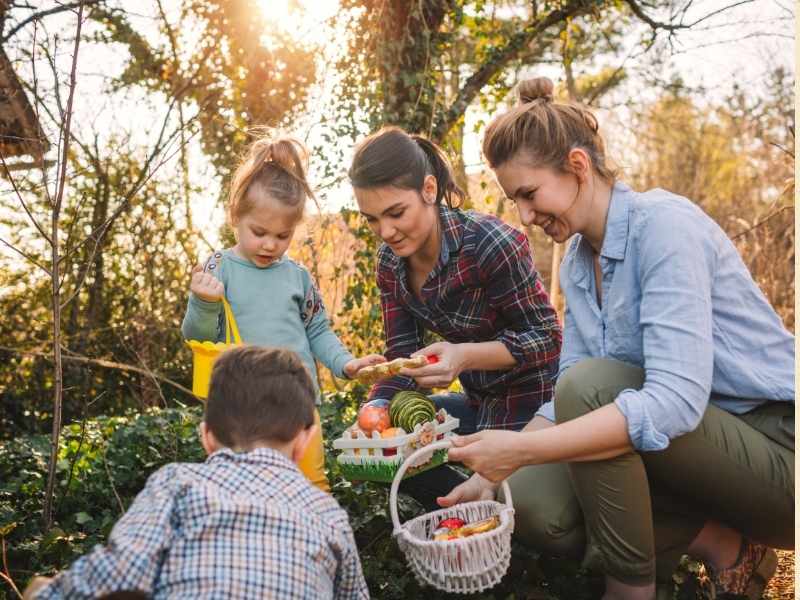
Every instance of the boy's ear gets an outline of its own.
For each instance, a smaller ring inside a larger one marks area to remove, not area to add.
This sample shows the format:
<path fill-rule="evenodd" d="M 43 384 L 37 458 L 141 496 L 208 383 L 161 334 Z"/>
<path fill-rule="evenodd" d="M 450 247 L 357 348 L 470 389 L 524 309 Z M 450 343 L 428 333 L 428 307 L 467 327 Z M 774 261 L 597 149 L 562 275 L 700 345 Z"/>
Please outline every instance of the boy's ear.
<path fill-rule="evenodd" d="M 318 432 L 320 426 L 316 423 L 305 429 L 301 429 L 292 441 L 291 458 L 293 462 L 298 463 L 305 453 L 312 439 Z"/>
<path fill-rule="evenodd" d="M 207 426 L 206 422 L 202 421 L 199 426 L 200 441 L 207 455 L 210 455 L 222 447 L 212 432 Z"/>

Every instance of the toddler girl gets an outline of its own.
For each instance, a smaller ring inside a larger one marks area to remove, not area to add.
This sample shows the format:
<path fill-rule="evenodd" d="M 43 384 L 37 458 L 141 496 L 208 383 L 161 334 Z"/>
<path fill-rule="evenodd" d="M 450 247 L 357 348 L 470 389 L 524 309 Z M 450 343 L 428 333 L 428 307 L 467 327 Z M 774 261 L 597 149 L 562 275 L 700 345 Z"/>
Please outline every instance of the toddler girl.
<path fill-rule="evenodd" d="M 352 377 L 360 368 L 385 361 L 377 354 L 356 360 L 331 330 L 321 296 L 306 268 L 285 256 L 303 212 L 306 199 L 313 195 L 306 178 L 305 163 L 307 153 L 301 142 L 283 137 L 274 141 L 259 139 L 252 144 L 244 160 L 233 176 L 229 198 L 228 215 L 238 243 L 231 248 L 216 252 L 204 263 L 193 268 L 187 311 L 182 324 L 182 333 L 186 339 L 224 341 L 225 321 L 222 301 L 223 295 L 231 305 L 243 342 L 258 345 L 280 346 L 298 352 L 316 384 L 315 357 L 339 377 Z M 299 466 L 312 483 L 328 492 L 329 486 L 325 471 L 321 433 L 310 444 Z M 314 417 L 319 422 L 318 411 Z"/>

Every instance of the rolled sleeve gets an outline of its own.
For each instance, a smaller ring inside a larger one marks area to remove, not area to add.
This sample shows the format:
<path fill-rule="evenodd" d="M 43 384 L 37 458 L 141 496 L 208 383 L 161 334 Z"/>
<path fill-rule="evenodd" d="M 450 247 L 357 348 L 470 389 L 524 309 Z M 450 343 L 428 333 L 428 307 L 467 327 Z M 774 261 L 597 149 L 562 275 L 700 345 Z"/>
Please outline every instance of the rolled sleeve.
<path fill-rule="evenodd" d="M 486 236 L 479 247 L 479 262 L 490 303 L 495 306 L 508 325 L 500 331 L 497 340 L 504 344 L 519 365 L 543 365 L 557 360 L 561 346 L 561 330 L 557 316 L 538 277 L 527 237 L 523 233 L 509 227 L 502 231 L 502 235 Z"/>
<path fill-rule="evenodd" d="M 614 402 L 626 417 L 631 444 L 638 450 L 647 451 L 664 450 L 669 444 L 669 440 L 696 429 L 706 409 L 710 394 L 714 357 L 712 331 L 711 283 L 715 268 L 717 239 L 698 226 L 698 217 L 690 208 L 655 211 L 641 222 L 636 242 L 639 246 L 639 274 L 642 292 L 640 311 L 644 357 L 645 383 L 641 390 L 624 390 Z"/>
<path fill-rule="evenodd" d="M 552 400 L 545 403 L 539 408 L 535 414 L 535 416 L 540 416 L 546 419 L 554 424 L 556 423 L 554 408 L 555 406 Z"/>

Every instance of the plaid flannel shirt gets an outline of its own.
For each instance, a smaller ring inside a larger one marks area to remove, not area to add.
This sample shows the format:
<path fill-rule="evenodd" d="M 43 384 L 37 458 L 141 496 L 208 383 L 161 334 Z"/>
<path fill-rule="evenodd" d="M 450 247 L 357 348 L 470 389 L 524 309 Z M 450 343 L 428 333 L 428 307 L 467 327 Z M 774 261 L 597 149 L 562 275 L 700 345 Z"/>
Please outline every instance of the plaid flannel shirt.
<path fill-rule="evenodd" d="M 93 598 L 117 590 L 139 590 L 154 598 L 270 598 L 293 599 L 320 598 L 369 598 L 347 513 L 331 497 L 312 486 L 291 461 L 274 449 L 260 448 L 243 454 L 223 449 L 211 455 L 205 463 L 175 463 L 164 466 L 150 477 L 145 487 L 112 531 L 107 546 L 97 546 L 35 595 L 36 600 L 60 598 Z"/>
<path fill-rule="evenodd" d="M 384 244 L 378 252 L 377 280 L 380 291 L 388 359 L 407 356 L 423 347 L 423 330 L 430 330 L 451 343 L 501 341 L 517 361 L 517 367 L 503 371 L 472 370 L 461 373 L 459 379 L 470 403 L 478 409 L 477 428 L 519 428 L 532 419 L 539 406 L 551 399 L 561 345 L 561 327 L 534 265 L 531 250 L 525 234 L 489 215 L 451 209 L 441 206 L 442 241 L 439 261 L 421 288 L 421 301 L 410 291 L 405 260 L 397 256 Z M 373 386 L 369 398 L 390 398 L 399 390 L 417 388 L 414 380 L 401 375 Z"/>

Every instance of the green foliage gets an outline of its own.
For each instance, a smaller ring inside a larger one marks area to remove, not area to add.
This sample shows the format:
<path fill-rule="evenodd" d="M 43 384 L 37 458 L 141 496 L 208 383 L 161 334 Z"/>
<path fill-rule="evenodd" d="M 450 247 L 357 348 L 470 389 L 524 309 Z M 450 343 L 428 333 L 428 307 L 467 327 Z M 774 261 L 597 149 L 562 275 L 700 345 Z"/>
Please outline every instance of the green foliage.
<path fill-rule="evenodd" d="M 205 459 L 195 431 L 202 415 L 198 406 L 171 409 L 154 409 L 119 417 L 102 417 L 68 425 L 62 433 L 58 464 L 54 526 L 46 535 L 41 528 L 41 512 L 48 447 L 46 436 L 21 437 L 0 443 L 0 535 L 6 543 L 10 574 L 20 588 L 35 574 L 53 574 L 106 540 L 112 526 L 143 487 L 149 475 L 166 463 L 178 461 L 196 462 Z M 330 444 L 352 423 L 365 390 L 358 388 L 355 392 L 329 394 L 320 408 L 326 440 L 326 465 L 335 498 L 349 515 L 372 597 L 393 600 L 424 597 L 432 599 L 461 598 L 418 586 L 391 534 L 387 484 L 365 482 L 355 483 L 344 479 Z M 509 573 L 495 589 L 472 598 L 507 600 L 528 598 L 586 600 L 598 597 L 602 579 L 582 571 L 576 562 L 539 556 L 515 543 Z M 698 565 L 688 562 L 679 575 L 687 590 L 698 589 Z M 420 508 L 413 500 L 399 496 L 400 519 L 405 521 L 419 514 Z M 0 598 L 11 598 L 9 588 L 0 586 Z M 705 596 L 678 595 L 681 600 Z"/>
<path fill-rule="evenodd" d="M 170 22 L 170 15 L 158 12 L 159 37 L 153 42 L 137 33 L 130 15 L 123 9 L 94 8 L 91 17 L 105 27 L 97 36 L 103 41 L 118 43 L 128 47 L 130 59 L 124 72 L 117 82 L 116 86 L 140 86 L 200 109 L 199 116 L 203 149 L 220 174 L 227 177 L 248 138 L 247 130 L 256 126 L 276 126 L 285 124 L 288 118 L 297 116 L 304 107 L 308 90 L 316 82 L 316 46 L 275 28 L 263 3 L 252 0 L 184 0 L 180 4 L 176 22 Z"/>
<path fill-rule="evenodd" d="M 19 585 L 35 573 L 46 573 L 62 568 L 106 539 L 113 525 L 141 488 L 150 474 L 163 464 L 173 461 L 197 461 L 203 459 L 203 452 L 197 440 L 196 428 L 201 412 L 194 407 L 184 409 L 150 410 L 140 414 L 133 413 L 118 417 L 104 417 L 71 424 L 63 429 L 58 458 L 54 527 L 44 534 L 42 528 L 41 516 L 49 442 L 46 436 L 19 437 L 0 444 L 0 528 L 8 548 L 9 569 Z"/>

